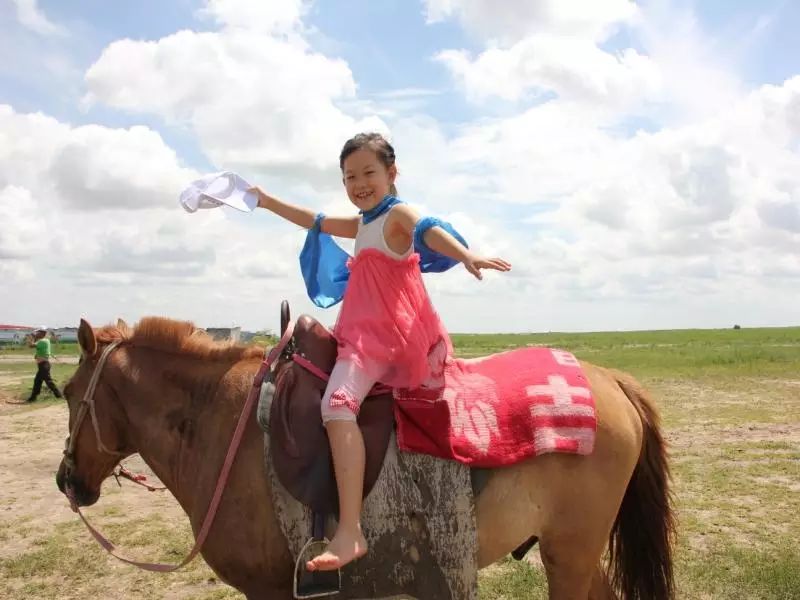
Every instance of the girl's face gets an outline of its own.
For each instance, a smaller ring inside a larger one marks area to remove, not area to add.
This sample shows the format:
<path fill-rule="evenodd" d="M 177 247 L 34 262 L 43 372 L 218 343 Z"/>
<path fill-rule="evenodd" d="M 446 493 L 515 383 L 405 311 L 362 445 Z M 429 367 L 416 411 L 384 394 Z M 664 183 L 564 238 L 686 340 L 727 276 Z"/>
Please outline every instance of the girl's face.
<path fill-rule="evenodd" d="M 352 153 L 345 159 L 343 167 L 343 181 L 349 198 L 354 205 L 363 211 L 368 210 L 376 206 L 384 197 L 390 193 L 390 187 L 394 182 L 397 172 L 394 164 L 387 169 L 374 152 L 366 148 L 362 148 Z"/>

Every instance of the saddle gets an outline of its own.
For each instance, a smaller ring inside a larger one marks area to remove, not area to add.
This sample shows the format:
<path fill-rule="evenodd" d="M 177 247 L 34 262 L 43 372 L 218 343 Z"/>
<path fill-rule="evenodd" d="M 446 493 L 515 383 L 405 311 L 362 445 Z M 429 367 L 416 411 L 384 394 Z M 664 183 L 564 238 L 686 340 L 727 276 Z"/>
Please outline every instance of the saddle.
<path fill-rule="evenodd" d="M 327 382 L 293 360 L 295 354 L 328 374 L 333 368 L 337 354 L 337 342 L 328 329 L 307 314 L 297 318 L 292 342 L 279 360 L 273 374 L 274 393 L 269 413 L 270 452 L 276 474 L 288 492 L 296 499 L 319 514 L 338 514 L 338 494 L 328 438 L 320 417 L 320 404 Z M 376 395 L 372 395 L 363 402 L 357 421 L 363 435 L 366 451 L 366 458 L 363 497 L 369 493 L 379 476 L 394 425 L 393 400 L 390 391 Z M 289 322 L 288 303 L 281 306 L 281 329 L 283 334 Z"/>

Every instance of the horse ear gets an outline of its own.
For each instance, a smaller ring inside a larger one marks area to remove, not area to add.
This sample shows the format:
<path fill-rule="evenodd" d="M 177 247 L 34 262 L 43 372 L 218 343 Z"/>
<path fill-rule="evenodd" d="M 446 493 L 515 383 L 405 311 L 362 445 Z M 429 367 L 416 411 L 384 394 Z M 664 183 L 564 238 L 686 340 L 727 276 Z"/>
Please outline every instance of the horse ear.
<path fill-rule="evenodd" d="M 118 318 L 117 321 L 117 329 L 118 329 L 122 332 L 127 332 L 129 329 L 129 327 L 125 320 L 121 319 L 123 318 Z"/>
<path fill-rule="evenodd" d="M 91 326 L 85 319 L 81 319 L 78 331 L 78 341 L 83 354 L 88 357 L 93 357 L 97 350 L 97 343 L 93 328 Z"/>

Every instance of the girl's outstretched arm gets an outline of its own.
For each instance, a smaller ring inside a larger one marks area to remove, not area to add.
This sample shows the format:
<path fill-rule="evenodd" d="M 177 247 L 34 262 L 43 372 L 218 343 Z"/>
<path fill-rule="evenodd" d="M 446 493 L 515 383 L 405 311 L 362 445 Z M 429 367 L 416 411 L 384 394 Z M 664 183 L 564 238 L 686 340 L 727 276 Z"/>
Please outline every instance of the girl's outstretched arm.
<path fill-rule="evenodd" d="M 488 258 L 474 253 L 464 246 L 448 232 L 438 226 L 434 226 L 425 233 L 423 238 L 428 247 L 437 252 L 461 262 L 468 271 L 478 279 L 482 280 L 481 269 L 489 269 L 506 272 L 511 270 L 511 264 L 500 258 Z"/>
<path fill-rule="evenodd" d="M 425 232 L 423 239 L 426 245 L 436 252 L 463 263 L 466 269 L 478 279 L 482 279 L 481 269 L 489 269 L 501 271 L 511 271 L 511 264 L 501 258 L 487 258 L 472 252 L 446 231 L 436 225 Z M 413 240 L 413 231 L 420 217 L 414 210 L 406 205 L 399 205 L 391 211 L 397 215 L 397 223 Z"/>
<path fill-rule="evenodd" d="M 250 189 L 258 195 L 258 207 L 264 208 L 293 223 L 306 229 L 312 228 L 317 214 L 313 210 L 286 202 L 265 193 L 259 186 Z M 358 230 L 359 217 L 330 217 L 326 216 L 322 222 L 321 229 L 324 232 L 334 236 L 346 238 L 355 238 Z"/>

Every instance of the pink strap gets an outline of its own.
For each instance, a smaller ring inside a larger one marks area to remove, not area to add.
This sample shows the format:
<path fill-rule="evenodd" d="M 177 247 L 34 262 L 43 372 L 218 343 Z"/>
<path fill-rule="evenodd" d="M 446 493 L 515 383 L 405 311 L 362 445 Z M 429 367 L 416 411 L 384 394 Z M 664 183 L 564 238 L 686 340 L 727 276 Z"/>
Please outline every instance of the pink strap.
<path fill-rule="evenodd" d="M 172 572 L 188 564 L 199 552 L 208 534 L 217 512 L 232 465 L 240 444 L 247 422 L 246 417 L 250 412 L 256 399 L 259 395 L 261 385 L 266 374 L 288 344 L 292 337 L 294 329 L 294 323 L 290 322 L 277 345 L 271 350 L 260 366 L 239 418 L 211 501 L 204 521 L 195 543 L 189 554 L 180 564 L 174 565 L 158 563 L 148 563 L 131 560 L 118 555 L 114 552 L 115 546 L 94 528 L 89 523 L 80 510 L 75 500 L 72 490 L 68 490 L 68 496 L 72 510 L 78 514 L 93 536 L 103 548 L 116 558 L 126 563 L 149 571 L 164 572 Z"/>
<path fill-rule="evenodd" d="M 293 361 L 300 365 L 307 370 L 322 380 L 327 382 L 329 380 L 330 376 L 315 365 L 307 359 L 301 355 L 294 353 L 292 357 Z"/>
<path fill-rule="evenodd" d="M 322 380 L 327 382 L 330 378 L 330 375 L 326 373 L 300 354 L 294 353 L 292 357 L 293 361 L 301 366 Z M 368 397 L 390 393 L 393 388 L 377 382 L 369 392 Z"/>

